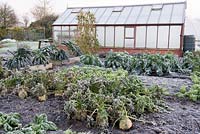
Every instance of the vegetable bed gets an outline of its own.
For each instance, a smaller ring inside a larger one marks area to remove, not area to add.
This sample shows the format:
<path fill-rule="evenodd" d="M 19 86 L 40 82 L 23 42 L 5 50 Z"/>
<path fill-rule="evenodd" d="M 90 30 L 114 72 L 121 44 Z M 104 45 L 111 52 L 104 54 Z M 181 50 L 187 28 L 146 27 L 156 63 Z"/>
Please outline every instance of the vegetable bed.
<path fill-rule="evenodd" d="M 47 71 L 33 71 L 25 69 L 21 70 L 8 70 L 0 64 L 0 134 L 46 134 L 46 132 L 51 134 L 77 134 L 70 130 L 79 132 L 94 133 L 142 133 L 196 133 L 200 132 L 200 86 L 199 59 L 192 53 L 187 53 L 184 57 L 179 59 L 170 54 L 166 55 L 147 55 L 149 54 L 132 56 L 125 53 L 116 53 L 110 52 L 105 59 L 101 59 L 93 55 L 81 55 L 79 66 L 63 66 Z M 10 116 L 12 112 L 20 114 L 21 118 L 10 120 Z M 34 123 L 34 117 L 40 118 L 42 120 Z M 38 64 L 41 64 L 39 59 Z M 19 68 L 18 66 L 13 68 Z M 134 75 L 139 74 L 139 76 Z"/>
<path fill-rule="evenodd" d="M 155 121 L 155 125 L 145 124 L 140 123 L 142 122 L 134 122 L 134 125 L 132 129 L 128 131 L 121 131 L 116 127 L 112 130 L 111 126 L 109 129 L 110 132 L 116 134 L 125 133 L 130 134 L 134 133 L 141 134 L 147 133 L 145 134 L 153 133 L 151 134 L 162 133 L 182 133 L 187 134 L 196 133 L 200 132 L 200 103 L 198 102 L 194 103 L 184 99 L 178 99 L 175 97 L 165 97 L 164 100 L 173 110 L 166 113 L 149 113 L 142 116 L 143 119 L 150 121 Z M 65 99 L 61 97 L 55 97 L 51 96 L 44 102 L 39 102 L 34 98 L 29 97 L 25 100 L 22 100 L 18 97 L 14 95 L 8 95 L 0 98 L 0 111 L 5 113 L 16 112 L 21 114 L 22 118 L 22 124 L 26 124 L 32 120 L 36 114 L 46 113 L 49 120 L 54 122 L 60 130 L 55 132 L 47 132 L 50 134 L 64 134 L 63 130 L 70 128 L 75 131 L 80 132 L 90 132 L 95 134 L 103 130 L 95 128 L 90 128 L 90 129 L 86 127 L 86 123 L 74 120 L 68 120 L 63 108 L 64 108 L 64 103 Z M 172 85 L 170 90 L 176 89 L 180 89 L 180 86 L 185 84 L 186 82 L 191 83 L 191 81 L 187 79 L 176 79 L 156 77 L 152 77 L 140 76 L 144 83 L 151 83 L 152 79 L 154 82 L 154 84 L 162 85 L 162 84 L 166 83 L 166 85 Z M 4 134 L 1 130 L 0 133 Z"/>

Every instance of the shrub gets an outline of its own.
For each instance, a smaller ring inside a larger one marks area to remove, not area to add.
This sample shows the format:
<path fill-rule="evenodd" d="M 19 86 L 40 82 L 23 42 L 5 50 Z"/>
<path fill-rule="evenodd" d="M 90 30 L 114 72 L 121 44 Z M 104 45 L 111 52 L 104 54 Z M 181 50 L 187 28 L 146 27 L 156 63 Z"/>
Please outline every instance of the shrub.
<path fill-rule="evenodd" d="M 0 40 L 4 39 L 6 37 L 7 33 L 7 29 L 5 28 L 0 27 Z"/>
<path fill-rule="evenodd" d="M 19 40 L 24 40 L 24 29 L 19 27 L 15 27 L 11 29 L 9 29 L 8 34 L 10 36 L 14 39 Z"/>
<path fill-rule="evenodd" d="M 83 13 L 85 12 L 80 12 L 77 17 L 78 21 L 78 35 L 75 39 L 76 44 L 79 45 L 80 49 L 84 52 L 83 53 L 87 54 L 96 53 L 99 47 L 99 43 L 96 37 L 95 30 L 94 22 L 95 24 L 95 18 L 94 14 L 93 14 L 89 12 Z"/>

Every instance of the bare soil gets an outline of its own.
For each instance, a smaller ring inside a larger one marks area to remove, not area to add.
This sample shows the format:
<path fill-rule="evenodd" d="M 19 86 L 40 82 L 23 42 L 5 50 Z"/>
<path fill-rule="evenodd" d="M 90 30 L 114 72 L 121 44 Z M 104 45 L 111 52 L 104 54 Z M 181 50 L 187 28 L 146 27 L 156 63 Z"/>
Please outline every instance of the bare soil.
<path fill-rule="evenodd" d="M 172 110 L 166 112 L 158 113 L 148 113 L 142 116 L 141 118 L 146 120 L 155 122 L 155 125 L 145 124 L 140 123 L 142 122 L 134 122 L 132 130 L 126 131 L 120 131 L 117 127 L 112 130 L 110 127 L 106 133 L 121 134 L 200 134 L 200 102 L 195 103 L 190 101 L 176 98 L 173 94 L 177 92 L 179 88 L 183 85 L 191 86 L 192 82 L 188 79 L 167 78 L 155 77 L 140 76 L 139 78 L 143 80 L 143 81 L 148 87 L 152 84 L 162 85 L 167 88 L 172 95 L 171 96 L 167 96 L 163 99 L 166 103 Z M 96 128 L 90 129 L 86 127 L 86 123 L 82 122 L 74 121 L 75 120 L 70 121 L 67 119 L 63 109 L 64 105 L 64 98 L 60 97 L 56 97 L 50 96 L 47 101 L 43 102 L 39 102 L 34 98 L 28 98 L 24 100 L 19 99 L 16 95 L 8 95 L 6 96 L 0 96 L 0 111 L 5 113 L 16 112 L 21 114 L 22 118 L 22 123 L 25 124 L 31 121 L 36 114 L 46 113 L 49 119 L 50 120 L 56 123 L 60 130 L 56 132 L 49 132 L 49 134 L 63 134 L 63 130 L 70 128 L 75 131 L 84 132 L 90 132 L 95 134 L 100 133 L 103 131 Z M 0 130 L 0 134 L 3 134 L 4 132 Z"/>

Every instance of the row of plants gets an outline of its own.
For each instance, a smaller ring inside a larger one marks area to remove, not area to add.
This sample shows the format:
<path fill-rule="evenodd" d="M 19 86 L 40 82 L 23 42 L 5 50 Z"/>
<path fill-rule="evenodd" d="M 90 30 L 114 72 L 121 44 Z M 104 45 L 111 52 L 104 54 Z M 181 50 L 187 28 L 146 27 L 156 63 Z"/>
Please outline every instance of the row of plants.
<path fill-rule="evenodd" d="M 189 90 L 187 86 L 182 86 L 180 90 L 176 95 L 180 98 L 188 98 L 190 100 L 195 102 L 200 100 L 200 72 L 194 72 L 191 76 L 191 77 L 193 84 Z"/>
<path fill-rule="evenodd" d="M 41 101 L 46 101 L 48 94 L 61 95 L 66 97 L 65 107 L 64 108 L 68 118 L 71 119 L 83 120 L 87 120 L 87 126 L 90 127 L 94 126 L 102 128 L 106 128 L 111 125 L 112 126 L 119 125 L 120 129 L 124 130 L 129 129 L 132 125 L 132 121 L 141 121 L 145 123 L 153 123 L 148 121 L 139 120 L 140 115 L 149 112 L 155 112 L 166 108 L 164 103 L 162 99 L 165 94 L 165 90 L 157 86 L 146 88 L 140 80 L 136 77 L 128 74 L 128 72 L 124 70 L 113 71 L 113 69 L 107 69 L 99 67 L 91 66 L 86 66 L 82 67 L 74 67 L 57 71 L 38 72 L 31 72 L 23 71 L 17 72 L 11 75 L 4 79 L 0 80 L 0 93 L 13 93 L 17 94 L 20 98 L 24 99 L 28 96 L 32 96 L 36 97 Z"/>
<path fill-rule="evenodd" d="M 200 100 L 200 51 L 197 51 L 193 52 L 189 52 L 185 53 L 183 59 L 182 57 L 183 64 L 183 68 L 187 68 L 191 70 L 192 70 L 191 77 L 191 81 L 192 79 L 193 85 L 190 87 L 187 86 L 189 85 L 183 85 L 179 91 L 176 95 L 180 98 L 188 98 L 190 100 L 195 102 Z"/>
<path fill-rule="evenodd" d="M 41 101 L 45 101 L 46 100 L 48 95 L 51 94 L 59 94 L 61 90 L 62 91 L 63 91 L 65 86 L 67 83 L 68 82 L 67 75 L 61 75 L 59 74 L 63 72 L 62 71 L 60 72 L 49 71 L 45 72 L 40 71 L 36 71 L 30 72 L 25 70 L 23 71 L 17 71 L 6 78 L 0 80 L 0 94 L 6 94 L 13 93 L 17 95 L 21 98 L 24 99 L 28 97 L 28 96 L 32 96 L 37 98 Z"/>
<path fill-rule="evenodd" d="M 154 123 L 150 121 L 140 120 L 139 118 L 142 114 L 150 112 L 155 112 L 159 111 L 166 110 L 167 107 L 163 101 L 163 96 L 166 95 L 166 90 L 156 86 L 149 88 L 144 87 L 143 83 L 135 76 L 129 76 L 127 71 L 121 70 L 114 71 L 111 69 L 107 69 L 99 67 L 95 67 L 74 67 L 68 70 L 71 74 L 71 81 L 68 85 L 64 93 L 67 99 L 64 108 L 68 118 L 82 121 L 86 121 L 88 127 L 98 127 L 104 129 L 110 126 L 114 126 L 118 124 L 120 129 L 125 130 L 130 129 L 133 125 L 133 121 L 140 121 L 144 123 L 148 123 L 152 124 Z"/>
<path fill-rule="evenodd" d="M 131 74 L 140 74 L 151 75 L 160 76 L 167 75 L 171 72 L 175 72 L 182 73 L 186 74 L 192 72 L 190 71 L 200 70 L 199 66 L 200 62 L 200 54 L 197 52 L 194 53 L 190 52 L 186 52 L 183 57 L 184 58 L 179 58 L 176 56 L 172 54 L 167 54 L 163 55 L 159 54 L 147 54 L 129 55 L 128 53 L 122 52 L 114 52 L 110 51 L 103 60 L 98 57 L 94 55 L 82 55 L 80 58 L 82 63 L 86 65 L 91 65 L 104 67 L 108 68 L 112 68 L 115 70 L 119 68 L 126 70 Z"/>
<path fill-rule="evenodd" d="M 5 66 L 9 69 L 18 69 L 26 67 L 33 65 L 39 65 L 43 64 L 44 65 L 48 64 L 50 60 L 57 61 L 67 60 L 69 58 L 67 53 L 63 50 L 58 49 L 56 46 L 52 45 L 40 49 L 34 50 L 28 49 L 30 48 L 24 48 L 26 47 L 19 48 L 15 51 L 13 52 L 9 51 L 9 52 L 12 56 L 7 59 L 6 58 Z"/>
<path fill-rule="evenodd" d="M 49 131 L 53 131 L 57 130 L 57 126 L 53 123 L 54 122 L 48 121 L 47 116 L 46 114 L 36 115 L 33 120 L 33 121 L 28 124 L 24 126 L 22 126 L 21 122 L 21 118 L 20 114 L 16 113 L 10 113 L 8 114 L 0 112 L 0 130 L 3 129 L 5 133 L 6 134 L 46 134 L 48 130 Z"/>

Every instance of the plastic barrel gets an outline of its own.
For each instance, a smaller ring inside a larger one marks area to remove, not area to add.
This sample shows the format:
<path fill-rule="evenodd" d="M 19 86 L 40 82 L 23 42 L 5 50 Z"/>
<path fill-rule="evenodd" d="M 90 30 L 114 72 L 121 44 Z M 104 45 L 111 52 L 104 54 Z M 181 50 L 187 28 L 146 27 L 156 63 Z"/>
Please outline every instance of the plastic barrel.
<path fill-rule="evenodd" d="M 193 35 L 185 35 L 184 38 L 183 50 L 184 52 L 189 51 L 195 51 L 195 36 Z"/>

